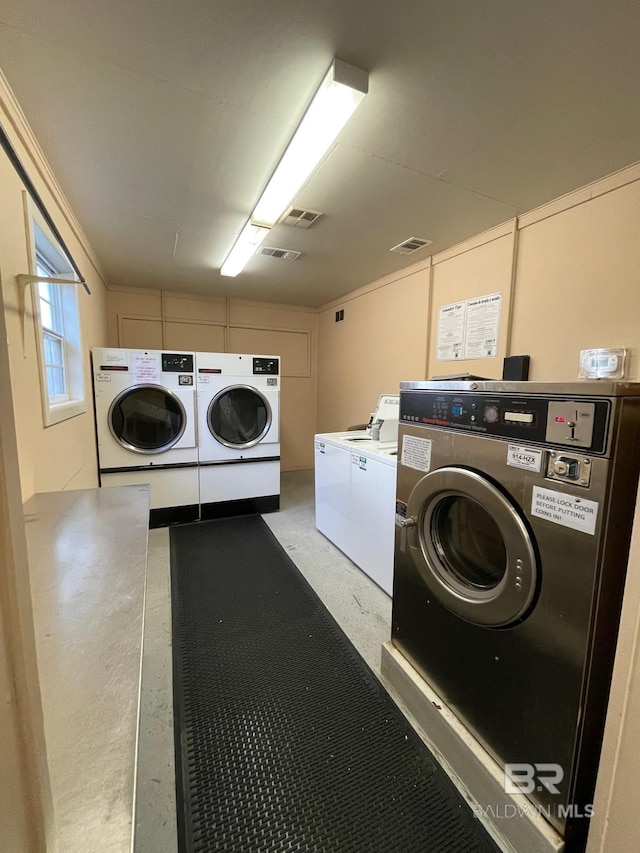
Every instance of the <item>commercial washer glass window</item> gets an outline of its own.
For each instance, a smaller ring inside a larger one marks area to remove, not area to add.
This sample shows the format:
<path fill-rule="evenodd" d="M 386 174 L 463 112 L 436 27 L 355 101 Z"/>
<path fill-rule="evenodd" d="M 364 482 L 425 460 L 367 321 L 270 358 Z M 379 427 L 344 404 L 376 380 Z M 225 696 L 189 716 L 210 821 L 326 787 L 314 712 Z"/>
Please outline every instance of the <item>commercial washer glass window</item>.
<path fill-rule="evenodd" d="M 32 255 L 31 260 L 31 272 L 43 280 L 32 283 L 32 295 L 37 349 L 39 362 L 41 393 L 44 425 L 49 426 L 82 413 L 86 410 L 84 395 L 84 376 L 77 288 L 73 268 L 39 212 L 32 204 L 28 203 L 29 235 Z M 47 279 L 68 279 L 68 283 L 55 282 Z"/>

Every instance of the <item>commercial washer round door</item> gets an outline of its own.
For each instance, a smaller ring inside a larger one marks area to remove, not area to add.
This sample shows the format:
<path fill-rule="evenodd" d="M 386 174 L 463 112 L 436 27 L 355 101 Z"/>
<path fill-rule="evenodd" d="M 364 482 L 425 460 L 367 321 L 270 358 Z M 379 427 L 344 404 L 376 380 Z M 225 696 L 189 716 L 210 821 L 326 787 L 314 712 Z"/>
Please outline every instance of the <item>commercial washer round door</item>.
<path fill-rule="evenodd" d="M 518 508 L 493 483 L 477 472 L 452 466 L 438 469 L 424 476 L 416 485 L 410 495 L 406 515 L 412 520 L 407 543 L 414 562 L 427 587 L 447 609 L 468 622 L 487 627 L 505 627 L 520 621 L 530 608 L 536 594 L 538 575 L 536 552 L 528 529 Z"/>
<path fill-rule="evenodd" d="M 207 414 L 207 423 L 212 434 L 223 446 L 239 449 L 249 448 L 259 443 L 268 432 L 272 422 L 272 411 L 268 400 L 255 388 L 245 385 L 234 385 L 221 390 L 211 401 Z"/>
<path fill-rule="evenodd" d="M 172 448 L 181 438 L 186 428 L 187 418 L 185 409 L 180 399 L 169 389 L 145 383 L 122 391 L 113 401 L 108 412 L 108 424 L 113 437 L 128 450 L 143 454 L 160 454 Z"/>

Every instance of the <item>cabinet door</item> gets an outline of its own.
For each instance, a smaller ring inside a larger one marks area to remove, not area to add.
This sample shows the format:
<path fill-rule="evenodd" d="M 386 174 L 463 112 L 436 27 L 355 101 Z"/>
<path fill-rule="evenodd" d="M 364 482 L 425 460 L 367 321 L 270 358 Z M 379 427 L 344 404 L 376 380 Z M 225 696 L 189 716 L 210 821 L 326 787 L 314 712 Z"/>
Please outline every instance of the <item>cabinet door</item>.
<path fill-rule="evenodd" d="M 392 595 L 395 521 L 396 467 L 376 460 L 354 454 L 351 469 L 351 508 L 352 532 L 351 559 L 388 594 Z"/>
<path fill-rule="evenodd" d="M 348 449 L 340 448 L 316 439 L 315 444 L 315 482 L 316 528 L 346 554 L 350 556 L 351 537 L 350 512 L 350 453 Z"/>

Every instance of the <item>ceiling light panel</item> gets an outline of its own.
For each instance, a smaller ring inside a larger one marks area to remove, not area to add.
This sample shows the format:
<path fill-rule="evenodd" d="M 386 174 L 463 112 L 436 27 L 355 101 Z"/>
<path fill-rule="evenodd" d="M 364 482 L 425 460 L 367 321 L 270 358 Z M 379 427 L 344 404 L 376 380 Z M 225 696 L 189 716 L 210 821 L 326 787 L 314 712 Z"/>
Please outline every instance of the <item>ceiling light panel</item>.
<path fill-rule="evenodd" d="M 223 275 L 235 276 L 240 272 L 264 237 L 264 233 L 275 224 L 331 146 L 337 136 L 368 91 L 368 72 L 335 59 L 305 113 L 280 161 L 250 217 L 249 222 L 234 245 L 221 269 Z M 264 228 L 265 231 L 250 251 L 251 239 L 255 239 L 256 233 L 247 231 L 249 227 Z"/>
<path fill-rule="evenodd" d="M 252 221 L 264 225 L 271 226 L 277 222 L 282 213 L 308 178 L 338 135 L 368 91 L 368 73 L 339 60 L 335 60 L 323 80 L 276 169 L 252 214 Z"/>
<path fill-rule="evenodd" d="M 247 222 L 232 248 L 220 270 L 221 275 L 231 277 L 235 277 L 244 267 L 269 232 L 270 228 L 255 225 L 249 221 Z"/>

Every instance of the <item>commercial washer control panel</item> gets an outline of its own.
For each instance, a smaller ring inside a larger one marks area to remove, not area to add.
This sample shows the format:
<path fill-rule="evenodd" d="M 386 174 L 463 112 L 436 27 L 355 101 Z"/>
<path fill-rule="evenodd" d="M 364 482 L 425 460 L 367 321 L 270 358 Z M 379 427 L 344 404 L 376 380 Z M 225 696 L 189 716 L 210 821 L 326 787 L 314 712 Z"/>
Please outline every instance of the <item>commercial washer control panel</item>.
<path fill-rule="evenodd" d="M 610 400 L 598 400 L 515 396 L 421 390 L 402 390 L 400 397 L 400 422 L 427 425 L 535 443 L 566 446 L 594 453 L 605 453 L 610 409 Z"/>

